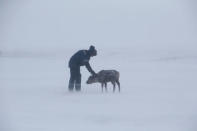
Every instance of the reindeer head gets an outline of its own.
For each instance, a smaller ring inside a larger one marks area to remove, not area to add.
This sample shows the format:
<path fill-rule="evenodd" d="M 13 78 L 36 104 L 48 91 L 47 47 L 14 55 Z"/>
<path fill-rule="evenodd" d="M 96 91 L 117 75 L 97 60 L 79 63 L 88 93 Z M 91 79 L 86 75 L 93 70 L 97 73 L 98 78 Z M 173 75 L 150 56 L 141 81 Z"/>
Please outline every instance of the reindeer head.
<path fill-rule="evenodd" d="M 98 82 L 98 77 L 96 76 L 90 76 L 87 81 L 87 82 L 85 83 L 90 84 Z"/>

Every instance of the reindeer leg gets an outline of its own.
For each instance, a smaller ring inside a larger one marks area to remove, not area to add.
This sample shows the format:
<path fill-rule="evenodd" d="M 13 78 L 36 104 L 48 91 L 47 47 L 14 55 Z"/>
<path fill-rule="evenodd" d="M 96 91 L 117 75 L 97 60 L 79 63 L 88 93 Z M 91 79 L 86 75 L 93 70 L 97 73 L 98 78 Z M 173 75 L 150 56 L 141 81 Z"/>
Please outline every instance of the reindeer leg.
<path fill-rule="evenodd" d="M 102 92 L 103 94 L 103 91 L 104 83 L 101 83 Z"/>
<path fill-rule="evenodd" d="M 105 91 L 108 92 L 107 89 L 107 83 L 105 83 Z"/>
<path fill-rule="evenodd" d="M 116 85 L 114 81 L 112 81 L 113 88 L 113 92 L 115 92 Z"/>
<path fill-rule="evenodd" d="M 117 79 L 116 82 L 118 85 L 119 91 L 120 93 L 120 83 Z"/>

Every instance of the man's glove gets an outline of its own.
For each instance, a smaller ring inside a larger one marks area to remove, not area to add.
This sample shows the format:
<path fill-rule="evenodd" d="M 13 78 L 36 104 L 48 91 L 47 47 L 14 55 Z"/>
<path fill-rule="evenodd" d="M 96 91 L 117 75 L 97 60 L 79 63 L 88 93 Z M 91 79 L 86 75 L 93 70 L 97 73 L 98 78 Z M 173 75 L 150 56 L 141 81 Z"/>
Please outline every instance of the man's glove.
<path fill-rule="evenodd" d="M 99 75 L 94 72 L 92 75 L 94 76 L 92 77 L 97 77 Z"/>

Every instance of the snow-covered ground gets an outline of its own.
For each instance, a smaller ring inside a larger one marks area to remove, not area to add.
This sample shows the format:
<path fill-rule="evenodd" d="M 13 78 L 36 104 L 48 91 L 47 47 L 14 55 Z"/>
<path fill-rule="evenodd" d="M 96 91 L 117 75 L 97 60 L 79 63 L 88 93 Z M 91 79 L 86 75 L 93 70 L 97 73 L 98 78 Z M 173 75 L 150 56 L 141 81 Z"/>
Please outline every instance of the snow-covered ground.
<path fill-rule="evenodd" d="M 68 50 L 64 55 L 51 57 L 32 57 L 12 57 L 8 55 L 0 57 L 1 72 L 0 77 L 1 102 L 0 119 L 0 125 L 1 131 L 63 131 L 67 130 L 72 131 L 91 131 L 96 130 L 111 131 L 132 131 L 194 131 L 197 129 L 196 125 L 197 117 L 197 94 L 197 84 L 196 80 L 197 76 L 197 58 L 195 55 L 181 56 L 177 54 L 170 55 L 162 54 L 158 55 L 149 53 L 140 55 L 126 49 L 122 50 L 114 48 L 109 50 L 105 49 L 99 51 L 99 55 L 91 59 L 91 64 L 96 71 L 103 69 L 116 69 L 120 71 L 121 93 L 117 93 L 113 94 L 109 84 L 109 93 L 101 93 L 100 84 L 88 85 L 84 84 L 90 74 L 82 67 L 82 87 L 83 89 L 81 93 L 69 93 L 67 90 L 69 75 L 69 71 L 67 64 L 69 58 L 73 52 Z"/>
<path fill-rule="evenodd" d="M 196 131 L 197 113 L 197 30 L 196 0 L 1 0 L 0 3 L 0 131 Z M 113 94 L 111 88 L 108 93 L 101 93 L 100 84 L 86 85 L 85 83 L 90 74 L 85 68 L 81 68 L 82 78 L 82 92 L 78 93 L 69 93 L 67 89 L 69 77 L 68 60 L 78 49 L 88 49 L 90 45 L 94 45 L 98 51 L 98 56 L 91 59 L 90 63 L 95 71 L 99 71 L 103 69 L 115 69 L 120 72 L 121 92 Z"/>

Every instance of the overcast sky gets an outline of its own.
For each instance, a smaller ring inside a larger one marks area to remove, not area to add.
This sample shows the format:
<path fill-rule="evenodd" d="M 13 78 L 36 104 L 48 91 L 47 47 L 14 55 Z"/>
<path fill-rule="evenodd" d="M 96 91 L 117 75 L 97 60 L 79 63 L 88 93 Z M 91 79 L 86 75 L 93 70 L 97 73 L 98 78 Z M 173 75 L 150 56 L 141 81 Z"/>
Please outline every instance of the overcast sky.
<path fill-rule="evenodd" d="M 0 29 L 1 27 L 0 48 L 3 50 L 32 50 L 56 49 L 60 48 L 64 49 L 69 48 L 86 47 L 92 44 L 101 48 L 107 46 L 112 46 L 116 47 L 121 45 L 127 47 L 136 47 L 151 48 L 156 47 L 160 48 L 173 47 L 180 47 L 184 48 L 193 47 L 197 44 L 197 12 L 196 8 L 197 6 L 195 0 L 0 0 Z"/>

